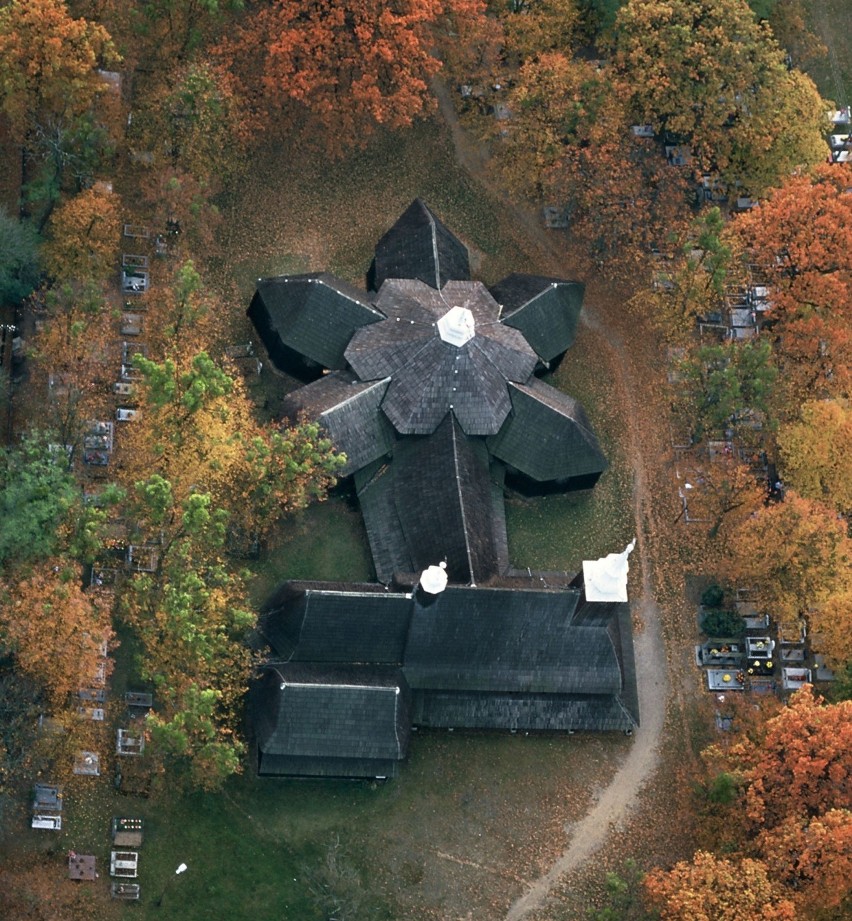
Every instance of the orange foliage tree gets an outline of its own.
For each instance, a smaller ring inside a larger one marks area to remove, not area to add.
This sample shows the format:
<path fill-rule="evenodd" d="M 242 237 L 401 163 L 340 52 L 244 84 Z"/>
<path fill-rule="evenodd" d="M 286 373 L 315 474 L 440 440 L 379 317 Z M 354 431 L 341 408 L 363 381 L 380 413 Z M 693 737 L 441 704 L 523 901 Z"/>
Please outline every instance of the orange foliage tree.
<path fill-rule="evenodd" d="M 797 904 L 802 906 L 809 917 L 817 912 L 839 907 L 852 896 L 852 813 L 848 808 L 830 810 L 808 821 L 797 817 L 790 817 L 771 830 L 760 834 L 757 845 L 762 854 L 770 875 L 791 888 L 791 896 Z"/>
<path fill-rule="evenodd" d="M 14 654 L 19 668 L 42 686 L 54 704 L 61 704 L 67 696 L 82 687 L 90 686 L 99 666 L 103 642 L 112 640 L 109 611 L 100 607 L 93 596 L 82 591 L 82 574 L 80 566 L 63 559 L 55 558 L 38 563 L 30 572 L 10 581 L 0 583 L 0 639 Z"/>
<path fill-rule="evenodd" d="M 105 185 L 100 183 L 68 199 L 52 213 L 48 226 L 48 238 L 42 252 L 45 267 L 52 276 L 60 281 L 103 282 L 117 274 L 121 211 L 121 203 L 118 195 Z"/>
<path fill-rule="evenodd" d="M 732 749 L 732 755 L 745 769 L 747 815 L 756 829 L 769 831 L 790 818 L 806 821 L 834 810 L 852 810 L 852 760 L 849 755 L 852 750 L 852 700 L 827 705 L 809 686 L 805 686 L 790 699 L 789 705 L 767 722 L 764 734 L 758 745 L 748 744 Z"/>
<path fill-rule="evenodd" d="M 730 532 L 727 541 L 726 576 L 735 583 L 754 587 L 762 607 L 784 624 L 794 624 L 800 615 L 821 604 L 849 583 L 852 547 L 845 525 L 830 508 L 789 491 L 784 501 L 767 505 Z"/>
<path fill-rule="evenodd" d="M 759 918 L 763 921 L 794 921 L 796 915 L 793 903 L 782 896 L 779 886 L 769 879 L 766 866 L 762 862 L 748 858 L 736 860 L 718 858 L 709 852 L 698 851 L 690 862 L 679 862 L 670 870 L 654 869 L 644 880 L 645 895 L 649 905 L 659 913 L 660 921 L 742 921 L 747 918 Z"/>
<path fill-rule="evenodd" d="M 846 191 L 852 184 L 852 168 L 845 164 L 819 166 L 812 175 L 794 175 L 758 207 L 734 219 L 730 229 L 770 283 L 770 308 L 767 317 L 774 325 L 776 355 L 783 370 L 782 380 L 789 393 L 788 406 L 797 407 L 804 398 L 849 396 L 852 347 L 852 198 Z"/>
<path fill-rule="evenodd" d="M 327 146 L 338 149 L 359 144 L 378 126 L 404 127 L 433 107 L 428 81 L 442 66 L 432 51 L 439 42 L 438 29 L 448 18 L 475 19 L 485 17 L 482 0 L 400 0 L 390 5 L 380 0 L 279 0 L 258 10 L 233 41 L 223 42 L 220 52 L 231 65 L 243 64 L 242 77 L 248 83 L 253 82 L 268 105 L 275 109 L 295 102 L 325 131 Z M 258 58 L 262 60 L 259 77 L 250 70 Z"/>

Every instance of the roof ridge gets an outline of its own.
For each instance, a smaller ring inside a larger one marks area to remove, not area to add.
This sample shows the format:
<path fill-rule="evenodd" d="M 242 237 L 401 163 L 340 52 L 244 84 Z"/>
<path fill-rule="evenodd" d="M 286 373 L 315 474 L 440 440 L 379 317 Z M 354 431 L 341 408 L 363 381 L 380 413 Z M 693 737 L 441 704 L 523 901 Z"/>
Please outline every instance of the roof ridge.
<path fill-rule="evenodd" d="M 467 521 L 465 505 L 465 491 L 460 488 L 459 455 L 456 428 L 457 421 L 453 411 L 450 415 L 453 462 L 459 500 L 459 508 L 462 520 L 462 531 L 464 535 L 465 549 L 471 580 L 471 586 L 476 584 L 476 575 L 474 571 Z"/>
<path fill-rule="evenodd" d="M 354 393 L 320 413 L 320 417 L 324 416 L 329 413 L 339 410 L 341 407 L 362 396 L 375 387 L 391 380 L 391 376 L 382 378 L 371 381 L 365 381 L 357 380 L 349 382 L 350 386 L 361 384 L 366 385 Z"/>
<path fill-rule="evenodd" d="M 288 688 L 336 688 L 350 690 L 392 691 L 398 696 L 401 689 L 396 685 L 373 685 L 351 684 L 340 682 L 323 681 L 309 682 L 288 681 L 285 678 L 282 683 Z"/>
<path fill-rule="evenodd" d="M 436 218 L 425 203 L 418 199 L 425 212 L 426 212 L 429 224 L 435 271 L 435 288 L 440 292 L 441 288 L 440 281 L 440 259 L 438 250 Z"/>

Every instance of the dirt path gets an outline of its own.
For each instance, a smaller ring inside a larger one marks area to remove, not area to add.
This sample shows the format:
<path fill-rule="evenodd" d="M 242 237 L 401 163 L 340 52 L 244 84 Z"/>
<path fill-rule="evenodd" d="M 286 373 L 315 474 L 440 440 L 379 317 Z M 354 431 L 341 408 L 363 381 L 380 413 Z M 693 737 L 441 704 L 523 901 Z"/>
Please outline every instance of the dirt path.
<path fill-rule="evenodd" d="M 637 547 L 632 564 L 639 564 L 643 575 L 641 593 L 636 612 L 644 628 L 634 639 L 641 722 L 629 754 L 587 815 L 565 828 L 571 839 L 562 854 L 545 874 L 531 883 L 524 895 L 512 904 L 505 921 L 519 921 L 543 906 L 552 890 L 566 874 L 581 867 L 606 842 L 609 835 L 623 823 L 645 784 L 651 779 L 658 764 L 658 750 L 665 720 L 668 692 L 667 663 L 651 576 L 652 564 L 644 523 L 651 520 L 652 512 L 642 443 L 635 424 L 628 426 L 628 450 L 634 467 L 634 517 L 636 524 Z M 450 93 L 445 84 L 437 80 L 434 87 L 441 112 L 449 128 L 460 164 L 501 202 L 523 229 L 528 239 L 535 242 L 556 273 L 564 274 L 564 256 L 557 249 L 535 214 L 513 202 L 491 180 L 487 170 L 487 150 L 467 133 L 459 122 Z M 632 421 L 640 418 L 634 403 L 642 393 L 626 355 L 626 345 L 610 323 L 605 323 L 593 298 L 584 304 L 583 321 L 598 338 L 600 347 L 611 352 L 609 366 L 617 371 L 616 389 L 625 411 L 625 419 Z"/>

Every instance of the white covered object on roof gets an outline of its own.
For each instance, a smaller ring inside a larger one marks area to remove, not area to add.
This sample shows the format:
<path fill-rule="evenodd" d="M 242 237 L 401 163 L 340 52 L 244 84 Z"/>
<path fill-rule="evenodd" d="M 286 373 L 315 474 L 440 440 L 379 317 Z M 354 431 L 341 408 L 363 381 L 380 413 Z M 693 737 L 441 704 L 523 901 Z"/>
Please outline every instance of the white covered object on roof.
<path fill-rule="evenodd" d="M 420 586 L 427 593 L 435 595 L 440 594 L 446 588 L 448 581 L 445 562 L 442 562 L 438 565 L 430 565 L 422 574 L 420 580 Z"/>
<path fill-rule="evenodd" d="M 623 552 L 610 554 L 603 558 L 593 561 L 583 561 L 583 566 L 586 600 L 590 602 L 627 602 L 627 578 L 629 567 L 628 558 L 636 543 L 635 537 L 627 546 Z"/>

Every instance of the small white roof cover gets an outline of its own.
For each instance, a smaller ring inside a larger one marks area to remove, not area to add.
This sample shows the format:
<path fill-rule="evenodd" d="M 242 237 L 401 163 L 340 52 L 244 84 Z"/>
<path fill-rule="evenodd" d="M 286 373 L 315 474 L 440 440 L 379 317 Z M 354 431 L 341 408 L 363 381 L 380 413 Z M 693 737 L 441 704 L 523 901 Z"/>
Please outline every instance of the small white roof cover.
<path fill-rule="evenodd" d="M 427 593 L 436 595 L 442 592 L 446 587 L 448 582 L 448 578 L 446 570 L 447 563 L 443 562 L 439 565 L 431 565 L 421 574 L 420 583 L 421 588 Z"/>
<path fill-rule="evenodd" d="M 443 341 L 458 347 L 463 346 L 475 336 L 475 324 L 473 315 L 469 308 L 454 306 L 438 320 L 437 324 L 440 337 Z"/>
<path fill-rule="evenodd" d="M 622 553 L 613 553 L 594 561 L 583 561 L 583 569 L 586 598 L 590 602 L 624 602 L 628 601 L 627 592 L 628 558 L 636 543 L 635 537 Z"/>

